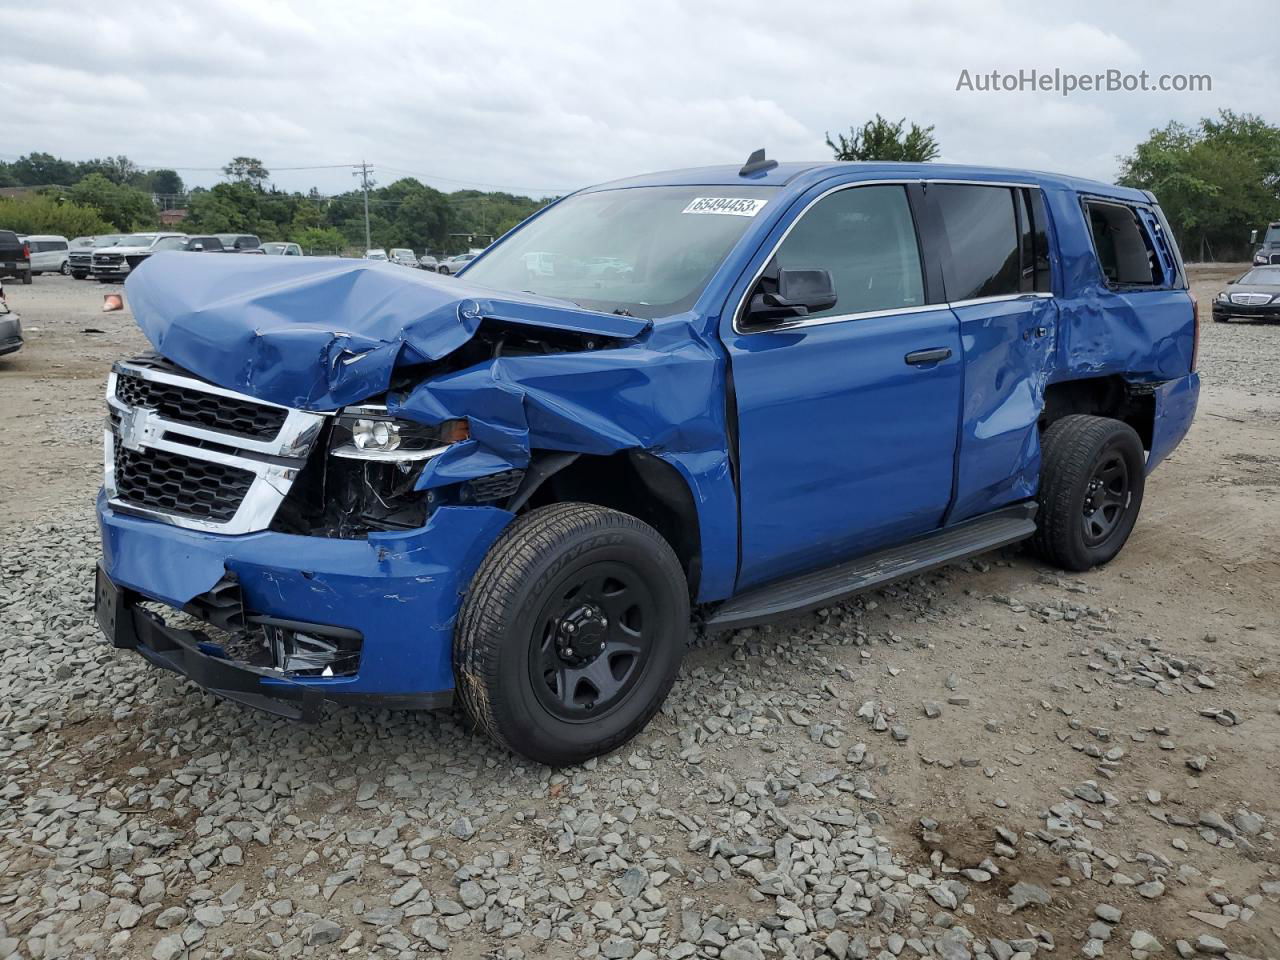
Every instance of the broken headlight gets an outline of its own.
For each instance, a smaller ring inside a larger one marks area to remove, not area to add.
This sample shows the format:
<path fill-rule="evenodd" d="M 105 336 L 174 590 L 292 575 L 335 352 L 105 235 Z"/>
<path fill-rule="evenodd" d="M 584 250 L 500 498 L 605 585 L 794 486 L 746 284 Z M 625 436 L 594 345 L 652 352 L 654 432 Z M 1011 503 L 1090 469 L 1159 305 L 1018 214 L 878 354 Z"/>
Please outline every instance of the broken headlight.
<path fill-rule="evenodd" d="M 429 425 L 390 416 L 383 406 L 360 406 L 344 408 L 335 419 L 329 450 L 333 456 L 348 459 L 389 462 L 423 461 L 443 453 L 451 444 L 469 439 L 469 428 L 466 420 L 449 420 L 437 425 Z"/>

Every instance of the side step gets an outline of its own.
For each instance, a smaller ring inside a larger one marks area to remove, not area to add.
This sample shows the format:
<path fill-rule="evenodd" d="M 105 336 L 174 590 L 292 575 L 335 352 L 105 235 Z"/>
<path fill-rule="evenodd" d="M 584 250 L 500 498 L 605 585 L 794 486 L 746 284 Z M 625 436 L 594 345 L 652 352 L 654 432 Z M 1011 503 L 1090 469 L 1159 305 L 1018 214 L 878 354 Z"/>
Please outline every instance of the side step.
<path fill-rule="evenodd" d="M 756 588 L 727 601 L 705 622 L 708 632 L 740 628 L 807 611 L 883 585 L 891 581 L 996 549 L 1029 538 L 1035 531 L 1034 517 L 1037 506 L 1034 501 L 1026 501 L 929 534 L 903 545 L 885 548 L 841 564 Z"/>

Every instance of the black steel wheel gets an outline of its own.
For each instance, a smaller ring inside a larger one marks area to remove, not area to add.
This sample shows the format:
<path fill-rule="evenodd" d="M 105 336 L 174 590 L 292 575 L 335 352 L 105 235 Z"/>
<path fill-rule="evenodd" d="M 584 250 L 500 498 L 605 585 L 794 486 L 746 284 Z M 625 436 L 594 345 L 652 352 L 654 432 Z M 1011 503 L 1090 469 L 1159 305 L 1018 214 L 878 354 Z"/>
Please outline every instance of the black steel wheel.
<path fill-rule="evenodd" d="M 1042 459 L 1037 532 L 1031 544 L 1048 561 L 1069 570 L 1082 571 L 1111 561 L 1122 549 L 1136 523 L 1144 493 L 1145 454 L 1141 440 L 1130 425 L 1108 418 L 1073 414 L 1055 421 L 1041 436 Z"/>
<path fill-rule="evenodd" d="M 1084 544 L 1094 547 L 1105 542 L 1122 522 L 1131 503 L 1132 494 L 1128 467 L 1123 453 L 1116 447 L 1109 447 L 1095 461 L 1093 471 L 1089 479 L 1082 511 Z"/>
<path fill-rule="evenodd" d="M 530 658 L 531 681 L 540 702 L 551 714 L 572 722 L 592 722 L 622 704 L 643 673 L 660 620 L 656 596 L 631 565 L 614 562 L 597 562 L 570 571 L 551 590 L 530 638 L 534 648 Z"/>
<path fill-rule="evenodd" d="M 480 565 L 463 600 L 454 640 L 454 673 L 459 700 L 467 713 L 496 743 L 536 761 L 555 766 L 577 763 L 611 751 L 636 735 L 659 709 L 677 675 L 689 632 L 689 596 L 683 570 L 670 545 L 655 530 L 633 516 L 589 504 L 567 503 L 538 508 L 516 519 L 498 539 Z"/>

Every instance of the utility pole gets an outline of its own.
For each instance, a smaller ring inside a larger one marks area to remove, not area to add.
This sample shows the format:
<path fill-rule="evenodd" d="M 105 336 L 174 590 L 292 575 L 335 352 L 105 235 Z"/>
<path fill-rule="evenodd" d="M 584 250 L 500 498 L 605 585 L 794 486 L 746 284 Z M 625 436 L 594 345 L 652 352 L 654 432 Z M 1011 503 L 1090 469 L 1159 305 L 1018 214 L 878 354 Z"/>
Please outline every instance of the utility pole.
<path fill-rule="evenodd" d="M 369 178 L 370 168 L 367 162 L 362 161 L 357 171 L 353 171 L 353 176 L 361 176 L 364 204 L 364 214 L 366 245 L 365 250 L 371 249 L 370 219 L 369 214 L 369 191 L 370 183 Z"/>

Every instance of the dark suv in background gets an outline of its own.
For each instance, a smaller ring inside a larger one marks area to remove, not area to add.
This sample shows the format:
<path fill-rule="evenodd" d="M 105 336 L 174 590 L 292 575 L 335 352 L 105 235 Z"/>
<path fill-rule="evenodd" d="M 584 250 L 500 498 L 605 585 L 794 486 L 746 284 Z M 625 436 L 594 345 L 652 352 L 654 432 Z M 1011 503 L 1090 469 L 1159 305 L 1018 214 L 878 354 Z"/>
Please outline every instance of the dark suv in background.
<path fill-rule="evenodd" d="M 17 233 L 7 230 L 0 230 L 0 281 L 6 277 L 19 278 L 23 284 L 31 284 L 32 276 L 29 245 L 19 237 Z"/>

